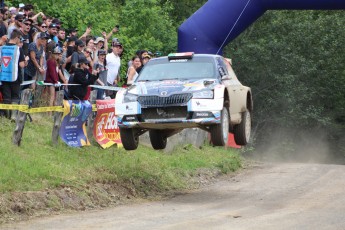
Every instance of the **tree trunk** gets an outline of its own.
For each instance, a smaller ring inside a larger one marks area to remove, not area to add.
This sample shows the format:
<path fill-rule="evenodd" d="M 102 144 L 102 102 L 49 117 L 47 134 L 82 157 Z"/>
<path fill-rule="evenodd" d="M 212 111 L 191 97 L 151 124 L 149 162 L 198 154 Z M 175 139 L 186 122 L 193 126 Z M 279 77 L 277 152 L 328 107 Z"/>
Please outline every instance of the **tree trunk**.
<path fill-rule="evenodd" d="M 64 112 L 54 112 L 54 121 L 52 135 L 52 141 L 53 145 L 57 145 L 58 144 L 59 130 L 60 130 L 63 113 Z M 57 92 L 56 105 L 58 106 L 63 105 L 64 92 L 61 90 Z"/>
<path fill-rule="evenodd" d="M 28 113 L 24 112 L 18 111 L 18 114 L 16 122 L 16 127 L 14 131 L 12 139 L 12 143 L 18 146 L 20 146 L 21 141 L 23 132 L 25 125 L 27 114 Z M 32 91 L 31 89 L 24 89 L 21 96 L 21 103 L 19 104 L 28 105 L 29 103 L 29 101 Z"/>
<path fill-rule="evenodd" d="M 89 115 L 87 123 L 87 132 L 88 138 L 91 144 L 91 137 L 93 137 L 93 132 L 94 122 L 96 115 L 97 112 L 93 112 Z M 96 102 L 97 94 L 97 90 L 92 90 L 91 93 L 90 98 L 90 102 L 91 104 L 95 104 Z"/>

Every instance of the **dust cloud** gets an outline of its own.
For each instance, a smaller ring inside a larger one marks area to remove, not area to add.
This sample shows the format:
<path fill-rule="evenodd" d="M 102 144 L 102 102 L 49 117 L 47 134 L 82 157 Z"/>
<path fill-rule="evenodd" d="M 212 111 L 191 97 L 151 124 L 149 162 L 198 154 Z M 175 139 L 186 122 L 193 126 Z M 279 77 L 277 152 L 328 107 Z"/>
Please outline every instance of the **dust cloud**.
<path fill-rule="evenodd" d="M 286 130 L 280 129 L 273 132 L 265 137 L 260 137 L 261 141 L 257 141 L 254 151 L 244 154 L 244 156 L 254 160 L 269 162 L 292 163 L 311 163 L 332 164 L 345 165 L 345 156 L 338 151 L 331 143 L 324 132 L 320 131 L 302 131 L 294 132 L 290 130 Z"/>

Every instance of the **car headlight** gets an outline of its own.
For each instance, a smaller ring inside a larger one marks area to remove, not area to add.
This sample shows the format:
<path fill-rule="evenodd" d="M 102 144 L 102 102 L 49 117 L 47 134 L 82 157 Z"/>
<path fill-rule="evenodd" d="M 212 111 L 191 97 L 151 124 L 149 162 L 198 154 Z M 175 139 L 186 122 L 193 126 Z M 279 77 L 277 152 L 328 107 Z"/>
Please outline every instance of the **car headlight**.
<path fill-rule="evenodd" d="M 125 103 L 132 102 L 136 102 L 138 97 L 138 96 L 133 94 L 127 93 L 124 97 L 123 102 Z"/>
<path fill-rule="evenodd" d="M 211 90 L 206 90 L 204 91 L 194 92 L 193 94 L 193 98 L 195 99 L 199 98 L 197 99 L 212 99 L 214 96 L 214 92 Z"/>

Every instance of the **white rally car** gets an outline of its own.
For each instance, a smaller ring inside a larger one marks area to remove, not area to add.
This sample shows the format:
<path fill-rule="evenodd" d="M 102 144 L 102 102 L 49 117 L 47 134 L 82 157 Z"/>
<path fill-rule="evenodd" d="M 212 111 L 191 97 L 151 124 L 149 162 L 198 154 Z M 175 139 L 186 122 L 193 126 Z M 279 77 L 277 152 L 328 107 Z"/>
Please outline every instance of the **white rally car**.
<path fill-rule="evenodd" d="M 223 146 L 227 144 L 229 131 L 234 133 L 235 141 L 238 145 L 246 145 L 249 141 L 251 129 L 251 115 L 253 107 L 252 97 L 250 88 L 242 85 L 237 78 L 231 66 L 231 60 L 218 55 L 202 54 L 196 54 L 189 52 L 171 54 L 165 57 L 151 59 L 145 66 L 132 86 L 118 91 L 115 104 L 115 113 L 117 117 L 120 134 L 123 145 L 126 150 L 135 150 L 138 146 L 139 136 L 148 131 L 151 143 L 154 149 L 165 149 L 168 138 L 186 128 L 198 127 L 209 132 L 213 146 Z"/>

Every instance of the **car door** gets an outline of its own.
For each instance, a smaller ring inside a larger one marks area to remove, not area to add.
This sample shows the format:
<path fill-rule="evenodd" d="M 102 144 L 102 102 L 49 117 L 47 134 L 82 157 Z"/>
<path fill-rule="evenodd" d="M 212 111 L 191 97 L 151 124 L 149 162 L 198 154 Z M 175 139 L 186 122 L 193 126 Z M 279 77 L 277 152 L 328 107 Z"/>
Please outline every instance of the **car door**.
<path fill-rule="evenodd" d="M 241 108 L 238 102 L 239 93 L 240 87 L 240 83 L 237 78 L 232 69 L 230 64 L 227 60 L 222 57 L 219 57 L 218 64 L 219 62 L 219 68 L 221 68 L 222 82 L 228 90 L 230 99 L 230 107 L 229 109 L 230 115 L 234 115 L 239 113 Z"/>

